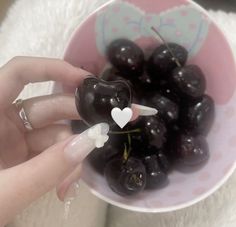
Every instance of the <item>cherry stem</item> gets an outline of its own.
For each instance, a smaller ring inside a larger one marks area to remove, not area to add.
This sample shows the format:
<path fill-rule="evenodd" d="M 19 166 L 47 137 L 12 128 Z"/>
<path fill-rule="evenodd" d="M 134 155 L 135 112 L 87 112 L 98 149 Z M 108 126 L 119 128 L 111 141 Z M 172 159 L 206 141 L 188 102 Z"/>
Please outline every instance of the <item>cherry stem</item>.
<path fill-rule="evenodd" d="M 129 132 L 127 136 L 128 136 L 129 151 L 131 148 L 131 137 Z"/>
<path fill-rule="evenodd" d="M 122 131 L 110 131 L 109 134 L 120 135 L 126 134 L 135 133 L 141 132 L 141 129 L 134 129 L 136 130 Z"/>
<path fill-rule="evenodd" d="M 123 155 L 124 163 L 125 165 L 130 155 L 131 151 L 131 137 L 129 133 L 127 135 L 128 139 L 128 148 L 127 150 L 127 145 L 125 142 L 124 145 L 124 152 Z"/>
<path fill-rule="evenodd" d="M 127 159 L 128 161 L 129 151 L 127 149 L 126 142 L 124 145 L 124 151 L 123 155 L 124 163 L 126 163 Z"/>
<path fill-rule="evenodd" d="M 182 67 L 182 66 L 179 61 L 175 56 L 175 55 L 168 44 L 163 37 L 158 31 L 157 29 L 152 26 L 151 28 L 155 33 L 158 37 L 159 38 L 160 38 L 163 43 L 164 43 L 174 59 L 178 67 Z"/>

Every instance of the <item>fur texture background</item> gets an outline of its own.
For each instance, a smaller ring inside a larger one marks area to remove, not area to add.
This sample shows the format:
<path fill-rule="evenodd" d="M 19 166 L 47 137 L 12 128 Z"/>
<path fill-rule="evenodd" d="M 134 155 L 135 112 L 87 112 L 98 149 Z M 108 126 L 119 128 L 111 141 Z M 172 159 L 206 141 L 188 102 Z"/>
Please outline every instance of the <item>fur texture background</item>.
<path fill-rule="evenodd" d="M 56 198 L 54 192 L 49 193 L 37 201 L 14 220 L 9 226 L 12 227 L 57 227 L 63 226 L 94 227 L 142 227 L 144 226 L 153 227 L 236 227 L 236 172 L 222 188 L 207 199 L 189 208 L 174 212 L 161 214 L 145 214 L 130 212 L 116 207 L 110 206 L 90 194 L 84 185 L 81 185 L 79 197 L 75 201 L 71 208 L 69 219 L 63 222 L 64 206 Z M 18 0 L 10 9 L 7 17 L 0 28 L 0 65 L 4 64 L 13 57 L 19 55 L 61 58 L 67 43 L 73 31 L 84 18 L 91 12 L 108 0 Z M 222 12 L 216 12 L 210 11 L 211 15 L 224 31 L 230 41 L 235 53 L 236 53 L 236 14 L 229 14 Z M 37 83 L 39 84 L 30 85 L 22 92 L 21 97 L 26 98 L 51 93 L 52 83 Z"/>

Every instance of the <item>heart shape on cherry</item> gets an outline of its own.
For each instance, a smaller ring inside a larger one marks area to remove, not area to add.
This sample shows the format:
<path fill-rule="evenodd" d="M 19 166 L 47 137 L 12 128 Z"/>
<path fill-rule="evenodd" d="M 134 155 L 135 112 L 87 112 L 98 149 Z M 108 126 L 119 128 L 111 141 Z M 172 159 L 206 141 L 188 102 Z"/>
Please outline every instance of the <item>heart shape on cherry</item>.
<path fill-rule="evenodd" d="M 112 109 L 111 114 L 111 115 L 113 119 L 120 128 L 122 128 L 131 120 L 133 113 L 131 109 L 127 107 L 122 110 L 119 108 L 116 107 Z"/>

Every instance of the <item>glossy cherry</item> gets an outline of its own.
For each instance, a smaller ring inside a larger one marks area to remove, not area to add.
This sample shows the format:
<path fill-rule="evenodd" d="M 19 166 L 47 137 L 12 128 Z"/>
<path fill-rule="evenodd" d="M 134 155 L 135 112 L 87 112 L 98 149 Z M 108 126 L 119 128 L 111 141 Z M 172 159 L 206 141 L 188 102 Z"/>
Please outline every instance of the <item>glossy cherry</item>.
<path fill-rule="evenodd" d="M 167 178 L 167 177 L 166 173 L 162 171 L 159 164 L 158 159 L 156 155 L 150 155 L 152 156 L 147 156 L 144 158 L 144 162 L 146 169 L 147 180 L 146 184 L 146 188 L 149 189 L 153 189 L 157 188 L 161 186 L 166 182 Z"/>
<path fill-rule="evenodd" d="M 75 94 L 76 102 L 76 106 L 79 113 L 82 119 L 87 123 L 93 125 L 97 123 L 104 122 L 108 123 L 113 124 L 114 122 L 111 116 L 111 110 L 115 107 L 122 109 L 126 107 L 130 107 L 131 105 L 132 97 L 129 85 L 123 81 L 113 81 L 109 82 L 99 79 L 95 77 L 89 77 L 91 78 L 86 78 L 76 91 L 76 96 Z"/>
<path fill-rule="evenodd" d="M 188 98 L 196 98 L 201 97 L 204 93 L 206 89 L 206 81 L 205 76 L 202 71 L 198 66 L 194 65 L 187 65 L 189 66 L 180 67 L 176 68 L 172 73 L 169 79 L 172 84 L 172 85 L 179 93 L 180 94 Z"/>
<path fill-rule="evenodd" d="M 143 103 L 145 105 L 156 108 L 158 111 L 158 115 L 162 117 L 167 123 L 171 123 L 176 121 L 178 119 L 179 115 L 179 107 L 175 102 L 164 96 L 159 93 L 154 93 L 149 95 L 144 99 Z"/>
<path fill-rule="evenodd" d="M 142 117 L 131 123 L 129 127 L 131 130 L 136 129 L 140 129 L 140 133 L 132 133 L 131 136 L 133 146 L 135 146 L 135 150 L 144 148 L 144 150 L 147 150 L 147 145 L 149 145 L 153 146 L 158 149 L 162 148 L 166 141 L 167 137 L 167 128 L 165 123 L 162 119 L 157 116 L 145 116 L 147 117 Z"/>
<path fill-rule="evenodd" d="M 152 145 L 159 149 L 161 149 L 165 143 L 167 139 L 167 128 L 163 120 L 160 118 L 156 116 L 152 116 L 148 117 L 144 117 L 142 120 L 143 127 L 142 129 L 142 133 L 144 133 L 144 137 L 147 137 L 148 140 L 150 145 Z"/>
<path fill-rule="evenodd" d="M 170 162 L 168 159 L 167 155 L 163 153 L 160 149 L 156 154 L 158 159 L 158 162 L 162 171 L 166 173 L 170 170 L 171 167 Z"/>
<path fill-rule="evenodd" d="M 194 166 L 199 165 L 204 163 L 208 160 L 209 156 L 209 149 L 208 144 L 205 138 L 206 137 L 204 137 L 200 135 L 196 136 L 189 132 L 187 133 L 183 133 L 177 136 L 175 144 L 174 151 L 176 154 L 176 158 L 180 161 L 185 165 L 190 166 Z"/>
<path fill-rule="evenodd" d="M 134 100 L 134 102 L 138 102 L 136 90 L 134 85 L 130 80 L 126 79 L 124 75 L 119 71 L 113 67 L 114 68 L 107 68 L 103 73 L 101 77 L 101 79 L 105 80 L 106 81 L 123 81 L 127 83 L 131 89 L 132 96 Z"/>
<path fill-rule="evenodd" d="M 122 158 L 123 152 L 124 151 L 115 145 L 115 144 L 109 142 L 105 144 L 106 145 L 102 148 L 97 148 L 92 152 L 89 154 L 87 158 L 93 168 L 98 172 L 102 174 L 104 173 L 104 169 L 107 162 L 114 158 Z"/>
<path fill-rule="evenodd" d="M 215 115 L 215 107 L 213 99 L 209 96 L 208 95 L 204 95 L 204 96 L 192 102 L 190 102 L 183 108 L 182 108 L 180 120 L 181 120 L 181 123 L 184 128 L 188 129 L 197 134 L 200 134 L 207 135 L 212 127 Z"/>
<path fill-rule="evenodd" d="M 143 73 L 144 61 L 144 54 L 142 50 L 138 45 L 131 41 L 126 39 L 117 39 L 110 44 L 107 49 L 107 54 L 108 58 L 114 67 L 120 71 L 125 77 L 129 79 L 136 78 L 142 74 Z"/>
<path fill-rule="evenodd" d="M 153 79 L 153 80 L 158 81 L 162 78 L 166 78 L 167 79 L 170 73 L 178 66 L 173 56 L 174 55 L 175 57 L 179 62 L 182 66 L 186 63 L 188 57 L 188 53 L 186 49 L 183 47 L 175 43 L 168 43 L 169 46 L 172 51 L 173 55 L 170 52 L 165 44 L 163 44 L 155 49 L 153 53 L 148 61 L 147 66 L 148 64 L 148 72 Z"/>
<path fill-rule="evenodd" d="M 119 194 L 124 196 L 137 194 L 143 190 L 146 184 L 146 172 L 145 167 L 142 162 L 141 160 L 131 157 L 127 159 L 129 160 L 124 161 L 123 159 L 116 158 L 111 160 L 106 164 L 105 169 L 105 176 L 109 185 L 113 191 Z"/>

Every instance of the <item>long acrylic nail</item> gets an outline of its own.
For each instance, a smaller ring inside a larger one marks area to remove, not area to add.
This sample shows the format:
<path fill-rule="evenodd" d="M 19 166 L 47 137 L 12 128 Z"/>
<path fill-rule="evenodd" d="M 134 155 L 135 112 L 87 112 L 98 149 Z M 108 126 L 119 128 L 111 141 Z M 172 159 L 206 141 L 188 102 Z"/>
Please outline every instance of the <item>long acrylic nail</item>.
<path fill-rule="evenodd" d="M 140 116 L 150 116 L 155 115 L 159 112 L 158 111 L 157 109 L 142 105 L 136 104 L 132 104 L 133 108 L 137 109 Z"/>
<path fill-rule="evenodd" d="M 73 139 L 66 147 L 64 151 L 67 159 L 76 164 L 77 164 L 83 161 L 89 153 L 97 147 L 99 148 L 103 146 L 104 144 L 108 139 L 109 125 L 105 123 L 102 123 L 95 125 L 82 133 Z"/>

